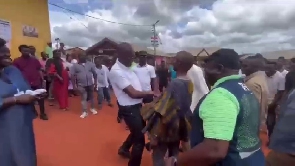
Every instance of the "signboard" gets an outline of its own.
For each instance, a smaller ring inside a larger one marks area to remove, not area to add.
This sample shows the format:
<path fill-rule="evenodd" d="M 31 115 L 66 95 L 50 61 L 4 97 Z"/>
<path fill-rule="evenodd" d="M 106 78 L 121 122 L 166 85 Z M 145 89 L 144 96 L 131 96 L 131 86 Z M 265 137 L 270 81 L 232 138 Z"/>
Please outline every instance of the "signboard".
<path fill-rule="evenodd" d="M 30 37 L 38 38 L 39 35 L 38 32 L 37 28 L 31 26 L 25 25 L 24 24 L 22 28 L 23 36 Z"/>
<path fill-rule="evenodd" d="M 11 31 L 11 25 L 9 21 L 7 21 L 0 19 L 0 38 L 4 39 L 7 43 L 6 45 L 9 49 L 10 47 L 12 35 L 11 34 L 12 29 Z"/>

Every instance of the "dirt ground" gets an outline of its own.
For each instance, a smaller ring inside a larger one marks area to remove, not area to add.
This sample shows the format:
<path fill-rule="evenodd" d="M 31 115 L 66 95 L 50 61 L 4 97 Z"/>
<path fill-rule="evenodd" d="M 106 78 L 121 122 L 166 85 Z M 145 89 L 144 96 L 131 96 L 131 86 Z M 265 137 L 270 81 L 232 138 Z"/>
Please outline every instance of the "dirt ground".
<path fill-rule="evenodd" d="M 46 105 L 47 112 L 49 117 L 49 121 L 43 121 L 36 119 L 34 123 L 38 160 L 38 166 L 99 166 L 97 165 L 106 166 L 126 166 L 128 161 L 117 155 L 118 148 L 126 137 L 128 133 L 124 126 L 116 122 L 117 112 L 117 107 L 111 108 L 105 105 L 103 108 L 97 115 L 90 115 L 84 119 L 80 119 L 81 107 L 79 97 L 75 97 L 70 99 L 70 110 L 66 112 L 60 111 L 57 106 L 50 106 Z M 145 150 L 143 157 L 142 166 L 152 166 L 151 161 L 150 154 Z M 266 136 L 262 134 L 262 139 L 266 141 Z M 263 147 L 264 150 L 267 154 L 267 149 Z"/>

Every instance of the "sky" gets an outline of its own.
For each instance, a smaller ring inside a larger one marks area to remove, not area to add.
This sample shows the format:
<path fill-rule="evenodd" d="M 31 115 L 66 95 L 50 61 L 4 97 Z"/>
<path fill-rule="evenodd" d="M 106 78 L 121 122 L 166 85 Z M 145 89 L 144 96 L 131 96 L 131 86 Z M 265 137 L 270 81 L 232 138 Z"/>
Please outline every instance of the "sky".
<path fill-rule="evenodd" d="M 162 43 L 158 48 L 167 53 L 176 52 L 181 50 L 185 47 L 219 47 L 232 48 L 241 53 L 255 53 L 278 50 L 291 49 L 295 48 L 295 1 L 285 0 L 48 0 L 49 2 L 83 14 L 81 15 L 66 11 L 55 6 L 49 5 L 50 20 L 52 35 L 52 40 L 57 37 L 69 47 L 79 47 L 86 48 L 98 42 L 105 37 L 112 39 L 119 42 L 128 42 L 142 46 L 151 47 L 152 28 L 152 24 L 159 20 L 156 29 Z M 142 26 L 129 26 L 111 23 L 97 19 L 86 17 L 86 15 L 110 21 Z"/>

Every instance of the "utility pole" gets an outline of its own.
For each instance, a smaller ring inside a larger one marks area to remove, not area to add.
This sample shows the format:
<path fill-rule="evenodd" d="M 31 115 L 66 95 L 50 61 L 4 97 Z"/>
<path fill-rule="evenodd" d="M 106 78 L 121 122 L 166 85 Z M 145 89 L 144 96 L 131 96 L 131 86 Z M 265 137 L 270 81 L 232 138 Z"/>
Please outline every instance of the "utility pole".
<path fill-rule="evenodd" d="M 157 36 L 156 28 L 156 24 L 159 23 L 160 20 L 157 20 L 152 26 L 153 30 L 152 28 L 153 34 L 153 39 L 152 43 L 154 51 L 154 57 L 156 54 L 156 50 L 157 44 L 156 46 L 156 41 L 155 41 L 158 35 Z"/>

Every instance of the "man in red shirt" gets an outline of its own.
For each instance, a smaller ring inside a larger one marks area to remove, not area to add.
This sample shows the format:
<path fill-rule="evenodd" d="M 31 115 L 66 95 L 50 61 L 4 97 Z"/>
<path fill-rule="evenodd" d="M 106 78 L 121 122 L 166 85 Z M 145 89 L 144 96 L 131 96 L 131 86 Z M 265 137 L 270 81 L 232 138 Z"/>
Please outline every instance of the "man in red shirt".
<path fill-rule="evenodd" d="M 20 45 L 19 48 L 20 53 L 21 51 L 21 56 L 17 58 L 13 61 L 13 65 L 19 69 L 22 73 L 24 77 L 33 90 L 39 89 L 42 88 L 43 79 L 42 68 L 41 64 L 40 63 L 36 58 L 31 56 L 30 51 L 31 51 L 29 47 L 26 45 Z M 38 102 L 40 109 L 40 119 L 44 120 L 48 120 L 48 118 L 46 114 L 45 113 L 45 108 L 44 99 L 39 99 Z"/>

